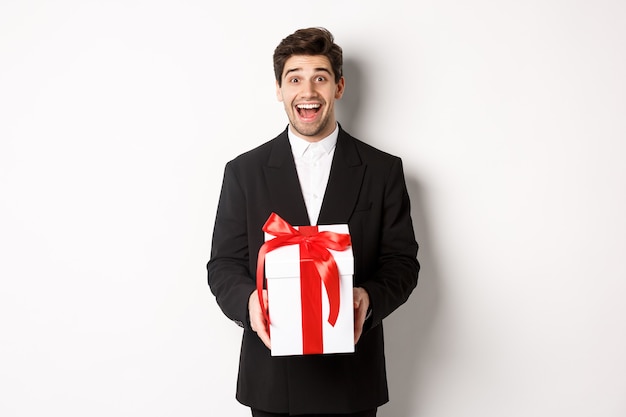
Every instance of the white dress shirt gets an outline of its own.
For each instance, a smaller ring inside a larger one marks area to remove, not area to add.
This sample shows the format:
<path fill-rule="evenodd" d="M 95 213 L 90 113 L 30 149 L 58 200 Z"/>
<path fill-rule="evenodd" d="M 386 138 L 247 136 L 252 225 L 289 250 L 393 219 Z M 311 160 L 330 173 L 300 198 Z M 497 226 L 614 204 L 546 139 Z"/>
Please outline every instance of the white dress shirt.
<path fill-rule="evenodd" d="M 296 167 L 301 188 L 311 225 L 316 225 L 327 185 L 338 135 L 338 125 L 335 130 L 327 137 L 317 142 L 311 143 L 299 137 L 292 133 L 291 129 L 288 130 L 288 135 Z"/>

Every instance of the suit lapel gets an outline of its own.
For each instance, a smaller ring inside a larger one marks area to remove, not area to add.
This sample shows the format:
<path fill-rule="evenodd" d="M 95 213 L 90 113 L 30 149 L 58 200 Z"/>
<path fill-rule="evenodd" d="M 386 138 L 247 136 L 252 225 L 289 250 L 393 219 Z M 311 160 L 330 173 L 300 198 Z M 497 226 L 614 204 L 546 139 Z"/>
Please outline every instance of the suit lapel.
<path fill-rule="evenodd" d="M 264 169 L 273 210 L 280 216 L 292 225 L 309 225 L 309 220 L 296 169 L 288 138 L 287 129 L 275 139 L 266 165 Z"/>
<path fill-rule="evenodd" d="M 340 129 L 328 183 L 321 209 L 318 222 L 320 224 L 334 224 L 347 223 L 350 218 L 355 206 L 360 192 L 365 170 L 365 166 L 362 162 L 355 145 L 354 139 L 339 127 Z"/>
<path fill-rule="evenodd" d="M 328 183 L 317 224 L 334 224 L 347 223 L 355 207 L 361 188 L 365 169 L 355 145 L 355 140 L 340 127 L 338 138 Z M 266 165 L 264 169 L 273 210 L 284 219 L 292 225 L 309 225 L 309 220 L 286 130 L 275 139 Z"/>

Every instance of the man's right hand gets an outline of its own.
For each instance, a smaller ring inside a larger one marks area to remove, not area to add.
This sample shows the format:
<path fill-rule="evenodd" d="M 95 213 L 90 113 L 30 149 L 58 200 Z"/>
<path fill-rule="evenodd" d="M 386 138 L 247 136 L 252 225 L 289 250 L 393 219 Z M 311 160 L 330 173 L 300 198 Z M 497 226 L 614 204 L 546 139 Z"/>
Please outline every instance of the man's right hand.
<path fill-rule="evenodd" d="M 256 332 L 259 337 L 267 347 L 269 349 L 271 349 L 271 345 L 269 331 L 269 324 L 266 320 L 259 301 L 257 289 L 249 297 L 248 307 L 249 311 L 250 324 L 253 331 Z M 267 313 L 267 308 L 268 304 L 267 299 L 267 290 L 263 290 L 262 294 L 265 307 Z"/>

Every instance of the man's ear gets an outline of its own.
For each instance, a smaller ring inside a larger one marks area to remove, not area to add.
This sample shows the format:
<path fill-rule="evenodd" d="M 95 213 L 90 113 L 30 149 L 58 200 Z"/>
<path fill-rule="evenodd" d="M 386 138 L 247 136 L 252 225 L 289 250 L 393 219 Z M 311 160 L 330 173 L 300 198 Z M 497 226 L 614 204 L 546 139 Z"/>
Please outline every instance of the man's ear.
<path fill-rule="evenodd" d="M 281 88 L 278 81 L 276 81 L 276 96 L 279 102 L 282 102 L 283 100 Z"/>
<path fill-rule="evenodd" d="M 344 92 L 345 88 L 345 80 L 343 76 L 342 76 L 337 84 L 335 96 L 335 99 L 340 99 L 342 96 Z"/>

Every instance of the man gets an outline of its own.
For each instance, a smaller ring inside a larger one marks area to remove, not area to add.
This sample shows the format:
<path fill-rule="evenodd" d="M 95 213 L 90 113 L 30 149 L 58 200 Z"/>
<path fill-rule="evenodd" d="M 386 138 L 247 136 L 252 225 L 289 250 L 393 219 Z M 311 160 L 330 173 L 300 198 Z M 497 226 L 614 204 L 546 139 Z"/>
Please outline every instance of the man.
<path fill-rule="evenodd" d="M 343 96 L 345 82 L 342 72 L 342 49 L 334 43 L 332 34 L 323 28 L 300 29 L 283 40 L 273 52 L 277 99 L 283 103 L 289 122 L 287 128 L 275 138 L 227 163 L 214 227 L 211 257 L 207 267 L 209 285 L 225 315 L 244 328 L 237 387 L 237 400 L 251 408 L 253 416 L 319 415 L 375 416 L 378 407 L 388 401 L 383 340 L 382 320 L 406 301 L 417 283 L 419 265 L 416 258 L 418 247 L 415 239 L 401 160 L 351 137 L 336 121 L 334 103 Z M 264 240 L 262 228 L 272 211 L 292 225 L 349 224 L 354 259 L 354 303 L 355 353 L 271 357 L 271 342 L 255 285 L 257 255 Z M 313 162 L 307 155 L 316 147 L 320 157 Z"/>

